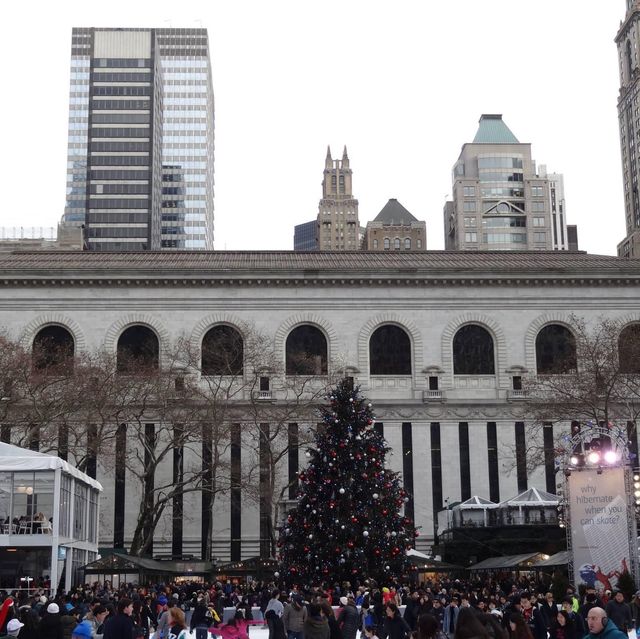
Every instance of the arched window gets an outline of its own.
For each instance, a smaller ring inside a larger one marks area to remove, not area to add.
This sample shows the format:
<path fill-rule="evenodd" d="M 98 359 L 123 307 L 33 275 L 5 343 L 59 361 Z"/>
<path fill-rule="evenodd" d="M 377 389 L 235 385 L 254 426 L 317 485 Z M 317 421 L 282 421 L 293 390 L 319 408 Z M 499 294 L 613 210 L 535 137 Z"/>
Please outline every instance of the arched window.
<path fill-rule="evenodd" d="M 621 373 L 626 374 L 640 374 L 640 323 L 627 325 L 621 332 L 618 341 L 618 346 L 619 368 Z"/>
<path fill-rule="evenodd" d="M 388 238 L 384 238 L 384 248 L 385 250 L 389 250 L 390 248 L 390 239 Z"/>
<path fill-rule="evenodd" d="M 395 238 L 394 241 L 394 249 L 398 250 L 399 248 L 400 250 L 400 240 L 399 238 Z"/>
<path fill-rule="evenodd" d="M 36 370 L 42 371 L 59 369 L 73 365 L 74 347 L 74 338 L 68 330 L 60 326 L 48 326 L 41 329 L 36 335 L 33 341 L 32 356 L 33 365 Z"/>
<path fill-rule="evenodd" d="M 203 375 L 218 375 L 235 376 L 243 374 L 243 338 L 235 328 L 225 325 L 219 325 L 211 328 L 205 335 L 202 341 L 202 360 L 201 369 Z"/>
<path fill-rule="evenodd" d="M 494 346 L 493 339 L 488 331 L 480 325 L 470 324 L 462 327 L 458 330 L 453 339 L 453 361 L 454 375 L 495 375 Z"/>
<path fill-rule="evenodd" d="M 536 338 L 536 351 L 537 373 L 542 375 L 547 374 L 562 374 L 575 371 L 577 362 L 575 338 L 571 331 L 563 325 L 551 324 L 542 328 Z"/>
<path fill-rule="evenodd" d="M 327 342 L 325 336 L 317 327 L 309 325 L 301 325 L 292 330 L 289 334 L 286 341 L 286 375 L 327 375 Z"/>
<path fill-rule="evenodd" d="M 409 238 L 405 238 L 404 242 L 404 246 L 405 250 L 410 250 L 411 248 L 411 239 Z"/>
<path fill-rule="evenodd" d="M 117 345 L 117 370 L 120 372 L 131 373 L 139 371 L 143 369 L 157 369 L 159 365 L 159 344 L 158 339 L 154 332 L 148 327 L 139 325 L 128 327 L 120 336 Z"/>
<path fill-rule="evenodd" d="M 373 249 L 376 250 L 378 249 L 378 241 L 379 240 L 375 239 L 373 241 Z"/>
<path fill-rule="evenodd" d="M 411 375 L 412 370 L 411 349 L 411 344 L 408 334 L 400 327 L 393 325 L 382 325 L 372 335 L 369 343 L 370 375 Z"/>

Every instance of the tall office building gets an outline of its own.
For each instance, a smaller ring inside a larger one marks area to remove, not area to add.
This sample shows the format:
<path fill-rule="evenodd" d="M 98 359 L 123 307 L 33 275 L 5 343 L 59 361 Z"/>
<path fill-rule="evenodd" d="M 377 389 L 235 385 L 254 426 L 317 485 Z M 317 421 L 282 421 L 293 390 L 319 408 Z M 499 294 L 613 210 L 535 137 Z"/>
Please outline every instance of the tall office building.
<path fill-rule="evenodd" d="M 341 160 L 332 160 L 330 148 L 327 149 L 322 187 L 323 195 L 320 201 L 317 221 L 318 229 L 318 248 L 323 251 L 330 250 L 358 250 L 361 244 L 360 229 L 358 217 L 358 200 L 353 197 L 352 188 L 352 172 L 345 145 Z"/>
<path fill-rule="evenodd" d="M 622 162 L 626 232 L 626 238 L 617 246 L 618 256 L 640 257 L 640 201 L 639 182 L 640 166 L 637 155 L 638 141 L 640 137 L 640 120 L 637 102 L 640 98 L 640 81 L 638 51 L 640 44 L 640 3 L 636 0 L 626 0 L 626 15 L 621 24 L 615 39 L 618 51 L 620 89 L 618 99 L 618 112 Z"/>
<path fill-rule="evenodd" d="M 85 225 L 88 246 L 90 250 L 213 249 L 214 229 L 214 106 L 207 29 L 117 29 L 73 28 L 72 42 L 67 181 L 67 197 L 63 222 L 72 225 Z"/>
<path fill-rule="evenodd" d="M 568 248 L 564 207 L 564 193 L 558 193 L 558 185 L 562 183 L 561 176 L 538 173 L 531 155 L 531 145 L 519 141 L 504 122 L 501 115 L 487 114 L 481 116 L 478 129 L 473 142 L 464 144 L 453 170 L 453 200 L 444 204 L 445 250 L 563 250 Z M 555 227 L 552 213 L 552 202 L 556 210 Z M 562 209 L 562 225 L 557 215 Z"/>
<path fill-rule="evenodd" d="M 294 251 L 310 251 L 317 250 L 317 223 L 316 219 L 311 221 L 294 226 Z"/>

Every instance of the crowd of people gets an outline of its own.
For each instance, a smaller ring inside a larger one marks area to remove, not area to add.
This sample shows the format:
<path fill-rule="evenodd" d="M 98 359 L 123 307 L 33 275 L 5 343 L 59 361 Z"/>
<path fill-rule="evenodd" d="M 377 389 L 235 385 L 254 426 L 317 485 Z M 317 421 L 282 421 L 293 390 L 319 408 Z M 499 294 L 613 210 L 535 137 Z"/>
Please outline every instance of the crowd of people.
<path fill-rule="evenodd" d="M 621 592 L 610 593 L 588 588 L 580 595 L 570 586 L 559 602 L 541 583 L 521 579 L 517 581 L 487 579 L 469 581 L 445 580 L 414 585 L 392 583 L 382 586 L 370 579 L 353 586 L 349 583 L 306 587 L 298 585 L 283 589 L 272 582 L 253 582 L 243 585 L 219 582 L 211 585 L 197 583 L 111 588 L 109 583 L 97 583 L 48 599 L 43 591 L 3 593 L 0 611 L 0 639 L 151 639 L 188 639 L 191 632 L 199 639 L 208 639 L 210 634 L 226 639 L 249 639 L 250 625 L 266 625 L 271 639 L 377 639 L 628 639 L 627 632 L 640 627 L 640 590 L 629 603 Z"/>

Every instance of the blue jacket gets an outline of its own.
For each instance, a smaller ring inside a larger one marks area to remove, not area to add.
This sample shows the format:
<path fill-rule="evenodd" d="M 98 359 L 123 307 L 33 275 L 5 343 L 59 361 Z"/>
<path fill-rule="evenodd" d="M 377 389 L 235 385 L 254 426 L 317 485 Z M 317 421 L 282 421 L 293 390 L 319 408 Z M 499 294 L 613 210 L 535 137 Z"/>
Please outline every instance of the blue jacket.
<path fill-rule="evenodd" d="M 586 635 L 584 639 L 628 639 L 628 635 L 617 627 L 614 622 L 609 619 L 606 624 L 602 632 L 596 634 L 590 633 Z"/>
<path fill-rule="evenodd" d="M 451 614 L 453 614 L 453 625 L 455 630 L 457 620 L 460 610 L 459 606 L 452 607 L 451 605 L 447 605 L 444 610 L 443 620 L 442 625 L 442 629 L 446 634 L 450 633 Z"/>

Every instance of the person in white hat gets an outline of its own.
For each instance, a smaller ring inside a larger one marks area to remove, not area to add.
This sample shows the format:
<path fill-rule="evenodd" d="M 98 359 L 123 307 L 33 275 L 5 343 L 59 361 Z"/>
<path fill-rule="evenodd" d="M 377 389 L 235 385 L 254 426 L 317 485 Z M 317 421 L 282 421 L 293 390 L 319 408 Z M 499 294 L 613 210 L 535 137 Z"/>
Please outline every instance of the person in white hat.
<path fill-rule="evenodd" d="M 11 637 L 17 637 L 21 628 L 25 625 L 17 619 L 12 619 L 7 623 L 6 630 L 6 636 Z"/>
<path fill-rule="evenodd" d="M 41 620 L 39 626 L 38 631 L 40 639 L 62 639 L 63 635 L 59 606 L 53 602 L 48 604 L 46 611 Z"/>

